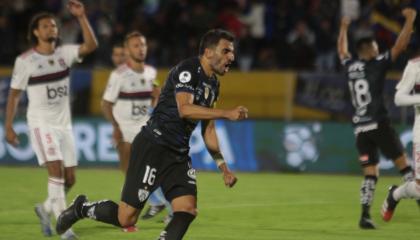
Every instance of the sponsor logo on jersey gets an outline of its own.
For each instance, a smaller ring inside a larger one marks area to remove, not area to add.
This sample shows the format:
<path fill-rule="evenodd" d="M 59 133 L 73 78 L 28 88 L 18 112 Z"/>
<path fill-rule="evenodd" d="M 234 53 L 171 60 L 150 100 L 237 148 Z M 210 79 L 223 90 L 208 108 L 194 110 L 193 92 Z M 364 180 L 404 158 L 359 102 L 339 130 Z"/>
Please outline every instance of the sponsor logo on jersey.
<path fill-rule="evenodd" d="M 68 96 L 68 87 L 66 86 L 59 86 L 55 88 L 47 85 L 46 87 L 47 93 L 47 98 L 50 100 L 57 98 L 62 98 L 60 97 Z"/>
<path fill-rule="evenodd" d="M 67 64 L 66 66 L 64 59 L 60 58 L 58 61 L 59 65 L 64 68 L 67 68 Z"/>
<path fill-rule="evenodd" d="M 191 79 L 191 73 L 188 71 L 182 71 L 179 75 L 179 79 L 181 83 L 186 83 L 190 81 Z"/>
<path fill-rule="evenodd" d="M 148 190 L 143 189 L 139 189 L 138 194 L 139 201 L 142 202 L 146 201 L 150 193 Z"/>

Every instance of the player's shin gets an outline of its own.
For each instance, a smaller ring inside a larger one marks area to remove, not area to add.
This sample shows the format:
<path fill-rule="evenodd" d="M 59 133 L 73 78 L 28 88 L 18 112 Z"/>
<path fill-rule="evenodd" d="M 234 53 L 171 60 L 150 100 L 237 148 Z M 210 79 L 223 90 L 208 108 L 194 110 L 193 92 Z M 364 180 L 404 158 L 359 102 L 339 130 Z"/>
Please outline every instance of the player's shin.
<path fill-rule="evenodd" d="M 81 211 L 81 216 L 89 218 L 98 221 L 114 225 L 114 226 L 121 227 L 121 224 L 119 223 L 118 216 L 118 204 L 112 201 L 108 200 L 102 200 L 104 201 L 92 202 L 87 202 L 83 204 Z"/>
<path fill-rule="evenodd" d="M 187 212 L 174 212 L 172 220 L 169 223 L 166 227 L 164 231 L 162 231 L 160 235 L 159 240 L 181 240 L 186 232 L 189 226 L 196 216 L 192 214 Z"/>
<path fill-rule="evenodd" d="M 360 191 L 360 199 L 362 207 L 362 218 L 370 218 L 370 208 L 372 204 L 376 185 L 377 181 L 377 177 L 372 175 L 366 175 L 362 183 L 362 185 Z"/>
<path fill-rule="evenodd" d="M 59 178 L 49 177 L 48 180 L 48 197 L 47 204 L 43 204 L 46 205 L 50 204 L 50 206 L 47 206 L 49 210 L 50 208 L 54 214 L 54 215 L 57 219 L 60 214 L 66 207 L 64 188 L 64 179 Z"/>

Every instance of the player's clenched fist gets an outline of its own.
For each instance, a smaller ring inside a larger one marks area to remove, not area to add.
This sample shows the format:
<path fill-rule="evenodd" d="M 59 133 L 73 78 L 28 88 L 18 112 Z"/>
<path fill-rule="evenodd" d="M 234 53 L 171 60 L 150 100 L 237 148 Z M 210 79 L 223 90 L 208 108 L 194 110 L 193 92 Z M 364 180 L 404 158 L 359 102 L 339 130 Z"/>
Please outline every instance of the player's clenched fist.
<path fill-rule="evenodd" d="M 248 118 L 248 109 L 242 106 L 239 106 L 231 110 L 228 110 L 227 114 L 227 118 L 232 121 L 242 120 Z"/>
<path fill-rule="evenodd" d="M 406 19 L 410 19 L 414 20 L 416 16 L 416 10 L 412 8 L 406 8 L 402 10 L 402 14 Z"/>
<path fill-rule="evenodd" d="M 68 9 L 69 9 L 70 13 L 76 17 L 80 17 L 84 15 L 85 13 L 85 9 L 83 3 L 79 2 L 81 1 L 74 0 L 70 0 L 67 5 Z"/>

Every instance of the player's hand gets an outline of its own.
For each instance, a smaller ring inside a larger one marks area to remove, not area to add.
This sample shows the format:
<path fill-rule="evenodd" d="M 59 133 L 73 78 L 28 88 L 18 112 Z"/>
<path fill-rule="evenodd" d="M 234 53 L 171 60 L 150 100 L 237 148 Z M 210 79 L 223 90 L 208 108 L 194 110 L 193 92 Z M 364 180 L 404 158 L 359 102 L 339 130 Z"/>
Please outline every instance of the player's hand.
<path fill-rule="evenodd" d="M 227 169 L 223 173 L 223 177 L 225 185 L 226 186 L 230 188 L 232 188 L 236 183 L 238 179 L 237 178 L 234 174 L 234 173 Z"/>
<path fill-rule="evenodd" d="M 68 10 L 69 8 L 70 13 L 76 17 L 81 17 L 85 15 L 85 9 L 83 3 L 77 0 L 69 0 L 68 4 L 67 5 Z"/>
<path fill-rule="evenodd" d="M 118 146 L 123 140 L 122 132 L 121 131 L 119 127 L 117 126 L 115 127 L 114 128 L 112 137 L 113 143 L 113 144 L 115 147 L 119 147 Z"/>
<path fill-rule="evenodd" d="M 231 120 L 232 121 L 242 120 L 248 118 L 248 109 L 242 106 L 239 106 L 231 110 L 228 110 L 227 115 L 227 119 Z"/>
<path fill-rule="evenodd" d="M 6 131 L 6 141 L 11 145 L 15 146 L 15 147 L 19 145 L 20 143 L 18 137 L 13 128 L 7 128 Z"/>
<path fill-rule="evenodd" d="M 351 19 L 347 16 L 343 16 L 341 20 L 341 26 L 346 27 L 348 27 L 350 25 L 351 21 Z"/>
<path fill-rule="evenodd" d="M 406 8 L 402 10 L 402 15 L 407 19 L 409 19 L 414 20 L 416 16 L 416 10 L 412 8 Z"/>

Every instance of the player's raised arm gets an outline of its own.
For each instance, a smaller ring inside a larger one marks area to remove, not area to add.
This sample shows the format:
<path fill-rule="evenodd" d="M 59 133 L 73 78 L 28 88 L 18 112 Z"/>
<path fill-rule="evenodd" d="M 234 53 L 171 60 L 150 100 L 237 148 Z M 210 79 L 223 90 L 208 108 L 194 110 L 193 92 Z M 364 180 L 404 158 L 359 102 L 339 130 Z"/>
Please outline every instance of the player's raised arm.
<path fill-rule="evenodd" d="M 244 106 L 239 106 L 233 109 L 227 110 L 217 109 L 204 107 L 193 104 L 194 96 L 193 94 L 186 92 L 178 92 L 176 95 L 176 100 L 180 117 L 185 118 L 197 120 L 205 120 L 224 119 L 228 119 L 232 121 L 242 120 L 248 118 L 248 111 Z"/>
<path fill-rule="evenodd" d="M 401 53 L 405 50 L 409 43 L 411 35 L 413 31 L 413 24 L 415 20 L 416 16 L 416 10 L 411 8 L 407 8 L 403 9 L 402 14 L 405 18 L 405 22 L 403 27 L 394 45 L 391 50 L 391 57 L 392 61 L 395 61 Z"/>
<path fill-rule="evenodd" d="M 395 96 L 394 100 L 396 105 L 399 106 L 407 106 L 411 105 L 420 104 L 420 94 L 412 94 L 412 91 L 415 85 L 416 80 L 419 76 L 420 78 L 420 73 L 418 70 L 418 64 L 409 62 L 405 68 L 403 76 L 401 80 L 396 87 L 397 90 Z"/>
<path fill-rule="evenodd" d="M 337 42 L 337 49 L 340 60 L 343 60 L 350 57 L 350 54 L 348 50 L 348 39 L 347 35 L 348 29 L 349 26 L 351 21 L 350 20 L 348 17 L 343 17 L 341 21 L 339 35 Z"/>
<path fill-rule="evenodd" d="M 98 43 L 96 38 L 87 18 L 85 11 L 84 5 L 80 2 L 76 0 L 70 0 L 67 6 L 71 14 L 75 16 L 78 20 L 82 30 L 83 39 L 83 43 L 80 45 L 79 52 L 79 57 L 83 57 L 92 52 L 98 47 Z"/>
<path fill-rule="evenodd" d="M 214 120 L 209 120 L 205 121 L 202 121 L 202 135 L 207 148 L 212 157 L 223 174 L 224 183 L 228 187 L 233 187 L 237 181 L 237 177 L 229 169 L 222 155 L 220 150 L 218 138 L 216 132 L 215 124 Z"/>
<path fill-rule="evenodd" d="M 17 108 L 21 94 L 22 91 L 16 89 L 10 88 L 6 109 L 5 128 L 4 126 L 6 133 L 6 141 L 10 144 L 16 147 L 19 143 L 18 137 L 13 128 L 13 121 L 16 114 Z"/>

